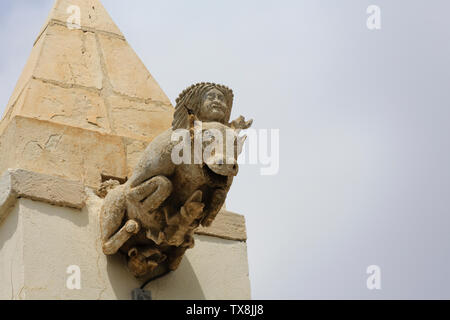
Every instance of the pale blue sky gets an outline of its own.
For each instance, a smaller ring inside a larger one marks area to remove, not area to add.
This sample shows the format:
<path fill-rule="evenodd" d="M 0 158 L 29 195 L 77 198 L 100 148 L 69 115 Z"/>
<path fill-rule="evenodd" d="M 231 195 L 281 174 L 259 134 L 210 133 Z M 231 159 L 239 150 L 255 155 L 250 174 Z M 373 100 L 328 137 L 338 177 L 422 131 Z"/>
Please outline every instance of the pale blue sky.
<path fill-rule="evenodd" d="M 280 173 L 273 177 L 260 176 L 258 166 L 243 166 L 229 196 L 228 208 L 246 216 L 249 239 L 248 250 L 253 297 L 259 299 L 370 298 L 450 298 L 450 168 L 450 91 L 448 87 L 450 75 L 450 40 L 449 2 L 444 0 L 385 0 L 205 1 L 102 0 L 104 5 L 135 50 L 172 101 L 186 86 L 199 81 L 220 82 L 233 88 L 236 96 L 234 115 L 242 114 L 255 119 L 255 128 L 280 128 L 281 142 Z M 34 40 L 52 5 L 52 0 L 3 0 L 0 4 L 0 35 L 4 45 L 0 54 L 0 110 L 4 108 L 28 56 Z M 382 291 L 367 291 L 365 269 L 372 264 L 380 265 L 382 272 Z M 381 6 L 382 30 L 370 32 L 366 27 L 366 9 L 371 3 Z"/>

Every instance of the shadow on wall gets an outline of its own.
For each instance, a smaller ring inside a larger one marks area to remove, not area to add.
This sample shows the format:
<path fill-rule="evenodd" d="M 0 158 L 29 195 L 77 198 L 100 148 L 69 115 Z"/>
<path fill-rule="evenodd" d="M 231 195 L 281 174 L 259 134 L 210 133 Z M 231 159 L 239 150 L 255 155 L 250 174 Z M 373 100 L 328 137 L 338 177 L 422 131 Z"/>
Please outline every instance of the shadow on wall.
<path fill-rule="evenodd" d="M 206 298 L 193 268 L 187 257 L 184 257 L 179 267 L 176 271 L 151 282 L 145 289 L 151 292 L 153 300 L 205 300 Z M 108 277 L 117 299 L 124 300 L 130 300 L 132 290 L 138 288 L 143 284 L 133 276 L 127 269 L 126 264 L 126 258 L 121 254 L 116 255 L 107 257 L 107 267 Z"/>
<path fill-rule="evenodd" d="M 77 209 L 60 207 L 55 205 L 48 204 L 44 202 L 35 201 L 27 199 L 24 201 L 31 201 L 38 212 L 42 213 L 48 216 L 55 218 L 54 220 L 63 219 L 67 222 L 78 227 L 80 231 L 81 230 L 88 227 L 91 223 L 89 214 L 84 211 L 85 210 L 81 211 Z M 61 213 L 64 212 L 64 214 Z"/>
<path fill-rule="evenodd" d="M 141 283 L 127 270 L 126 263 L 126 259 L 122 254 L 117 254 L 112 256 L 107 256 L 107 272 L 109 281 L 117 299 L 122 300 L 130 300 L 131 296 L 132 290 L 140 287 Z"/>
<path fill-rule="evenodd" d="M 4 220 L 0 221 L 0 226 L 1 230 L 0 235 L 0 251 L 2 251 L 5 245 L 12 239 L 18 228 L 19 220 L 19 211 L 18 206 L 13 207 L 15 208 L 11 208 L 4 219 Z"/>
<path fill-rule="evenodd" d="M 206 298 L 200 283 L 194 270 L 187 256 L 185 256 L 177 270 L 169 274 L 150 283 L 146 288 L 146 290 L 151 291 L 153 300 L 205 300 Z"/>

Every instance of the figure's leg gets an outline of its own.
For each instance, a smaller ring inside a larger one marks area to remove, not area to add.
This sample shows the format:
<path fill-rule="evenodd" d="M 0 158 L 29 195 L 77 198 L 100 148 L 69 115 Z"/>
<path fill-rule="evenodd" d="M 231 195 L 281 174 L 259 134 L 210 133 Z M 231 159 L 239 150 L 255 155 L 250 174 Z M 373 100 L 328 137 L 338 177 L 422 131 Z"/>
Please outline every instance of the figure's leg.
<path fill-rule="evenodd" d="M 107 241 L 103 243 L 103 252 L 107 255 L 112 255 L 116 253 L 131 237 L 139 232 L 140 228 L 139 224 L 133 220 L 128 220 L 126 224 L 115 234 Z"/>
<path fill-rule="evenodd" d="M 127 241 L 135 234 L 139 231 L 139 224 L 131 219 L 117 232 L 121 225 L 125 215 L 126 209 L 126 205 L 124 193 L 124 189 L 122 186 L 110 191 L 106 197 L 101 212 L 100 219 L 101 229 L 102 247 L 105 254 L 110 255 L 115 254 L 123 245 Z"/>
<path fill-rule="evenodd" d="M 172 185 L 171 181 L 167 178 L 163 176 L 157 176 L 149 180 L 136 187 L 132 188 L 128 193 L 128 198 L 132 201 L 141 203 L 141 209 L 147 212 L 153 211 L 159 208 L 164 201 L 169 197 L 172 191 Z"/>
<path fill-rule="evenodd" d="M 102 207 L 100 216 L 101 232 L 101 237 L 103 242 L 106 242 L 119 228 L 122 223 L 125 213 L 126 207 L 125 198 L 123 194 L 124 186 L 120 186 L 115 189 L 111 190 L 107 195 L 105 199 Z"/>

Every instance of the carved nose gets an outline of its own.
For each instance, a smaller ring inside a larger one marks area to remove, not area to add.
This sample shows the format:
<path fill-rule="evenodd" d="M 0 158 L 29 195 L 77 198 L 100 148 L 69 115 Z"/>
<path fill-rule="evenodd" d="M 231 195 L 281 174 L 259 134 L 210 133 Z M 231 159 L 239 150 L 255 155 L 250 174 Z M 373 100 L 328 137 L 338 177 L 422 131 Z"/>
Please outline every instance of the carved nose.
<path fill-rule="evenodd" d="M 215 173 L 226 176 L 233 176 L 237 175 L 239 168 L 239 167 L 235 159 L 231 158 L 230 159 L 226 159 L 221 155 L 216 155 L 214 161 L 209 162 L 208 167 L 214 171 Z"/>
<path fill-rule="evenodd" d="M 238 170 L 238 165 L 236 164 L 229 164 L 228 166 L 230 167 L 232 172 L 234 172 Z M 222 159 L 221 159 L 217 161 L 217 165 L 221 167 L 227 166 Z"/>

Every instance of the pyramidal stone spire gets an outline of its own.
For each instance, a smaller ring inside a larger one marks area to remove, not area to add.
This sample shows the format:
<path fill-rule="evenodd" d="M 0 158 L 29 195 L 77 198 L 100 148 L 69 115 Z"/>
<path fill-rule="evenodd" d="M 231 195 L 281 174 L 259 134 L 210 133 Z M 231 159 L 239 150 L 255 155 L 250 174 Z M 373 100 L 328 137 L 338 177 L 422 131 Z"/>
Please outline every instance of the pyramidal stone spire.
<path fill-rule="evenodd" d="M 0 153 L 7 156 L 0 158 L 0 171 L 13 168 L 20 168 L 80 181 L 91 186 L 98 186 L 105 176 L 126 179 L 138 160 L 140 153 L 151 140 L 170 126 L 173 115 L 173 108 L 168 98 L 128 43 L 99 0 L 57 0 L 35 42 L 28 61 L 9 101 L 0 124 Z"/>

